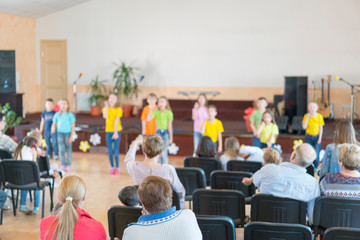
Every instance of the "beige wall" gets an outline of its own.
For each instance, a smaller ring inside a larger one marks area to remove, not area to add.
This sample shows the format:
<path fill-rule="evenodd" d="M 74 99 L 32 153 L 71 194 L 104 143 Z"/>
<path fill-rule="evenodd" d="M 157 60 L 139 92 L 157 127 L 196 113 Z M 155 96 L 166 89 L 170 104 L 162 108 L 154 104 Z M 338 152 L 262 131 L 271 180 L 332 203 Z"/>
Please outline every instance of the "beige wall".
<path fill-rule="evenodd" d="M 19 92 L 24 93 L 23 100 L 23 104 L 25 112 L 32 112 L 40 110 L 39 108 L 40 102 L 40 86 L 36 82 L 36 52 L 35 48 L 36 34 L 36 20 L 34 19 L 10 15 L 4 14 L 0 14 L 0 50 L 15 50 L 16 58 L 16 70 L 19 74 Z"/>

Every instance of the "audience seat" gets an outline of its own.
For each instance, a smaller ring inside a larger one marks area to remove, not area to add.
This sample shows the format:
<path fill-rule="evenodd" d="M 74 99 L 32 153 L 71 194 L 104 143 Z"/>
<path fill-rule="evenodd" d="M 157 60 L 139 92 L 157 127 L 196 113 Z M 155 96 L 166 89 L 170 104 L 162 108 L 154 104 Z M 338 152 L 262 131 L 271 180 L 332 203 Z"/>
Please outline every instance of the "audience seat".
<path fill-rule="evenodd" d="M 238 171 L 254 173 L 259 170 L 262 166 L 263 165 L 261 162 L 253 161 L 243 161 L 235 160 L 231 160 L 227 162 L 227 170 L 230 171 Z"/>
<path fill-rule="evenodd" d="M 196 215 L 199 227 L 202 233 L 203 239 L 204 240 L 234 240 L 236 239 L 236 235 L 235 228 L 233 221 L 230 217 L 225 216 L 203 215 Z"/>
<path fill-rule="evenodd" d="M 205 173 L 206 179 L 206 185 L 209 186 L 210 186 L 210 175 L 212 171 L 216 170 L 220 170 L 222 169 L 222 165 L 220 160 L 216 158 L 198 157 L 185 157 L 184 162 L 184 167 L 197 167 L 203 169 Z"/>
<path fill-rule="evenodd" d="M 123 233 L 125 229 L 130 223 L 137 222 L 138 218 L 142 215 L 141 210 L 142 212 L 142 207 L 137 207 L 117 206 L 113 206 L 109 208 L 108 213 L 108 221 L 109 235 L 111 239 L 112 240 L 116 237 L 120 239 L 122 239 Z"/>
<path fill-rule="evenodd" d="M 360 229 L 356 228 L 341 228 L 333 227 L 335 228 L 330 228 L 326 230 L 324 236 L 323 240 L 360 240 Z"/>

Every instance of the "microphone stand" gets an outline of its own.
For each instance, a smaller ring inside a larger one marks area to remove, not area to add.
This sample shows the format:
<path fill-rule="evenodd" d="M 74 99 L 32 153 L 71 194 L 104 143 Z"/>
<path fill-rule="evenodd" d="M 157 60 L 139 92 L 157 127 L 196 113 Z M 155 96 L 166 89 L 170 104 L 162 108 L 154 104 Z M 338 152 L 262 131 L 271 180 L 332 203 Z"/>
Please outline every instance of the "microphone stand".
<path fill-rule="evenodd" d="M 351 123 L 353 123 L 354 117 L 354 101 L 355 97 L 354 90 L 355 88 L 360 87 L 360 85 L 355 85 L 350 83 L 342 78 L 340 78 L 339 81 L 343 81 L 344 82 L 351 87 L 351 113 L 350 117 Z M 358 91 L 360 90 L 358 89 L 357 89 Z"/>

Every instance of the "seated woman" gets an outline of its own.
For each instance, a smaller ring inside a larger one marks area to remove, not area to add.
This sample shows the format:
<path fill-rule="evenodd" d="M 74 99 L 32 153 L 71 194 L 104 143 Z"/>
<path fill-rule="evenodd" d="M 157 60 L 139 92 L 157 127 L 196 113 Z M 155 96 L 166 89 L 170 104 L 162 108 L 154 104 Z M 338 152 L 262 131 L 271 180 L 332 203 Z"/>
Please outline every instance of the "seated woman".
<path fill-rule="evenodd" d="M 79 239 L 104 240 L 108 238 L 104 228 L 101 223 L 95 220 L 85 211 L 81 207 L 85 201 L 86 191 L 86 186 L 84 181 L 78 176 L 73 175 L 71 176 L 67 176 L 62 179 L 58 187 L 58 196 L 62 205 L 57 214 L 46 218 L 42 219 L 40 223 L 40 234 L 41 240 L 62 239 L 74 240 Z"/>
<path fill-rule="evenodd" d="M 322 195 L 335 197 L 339 197 L 356 198 L 360 199 L 360 174 L 358 170 L 360 166 L 360 147 L 356 144 L 342 144 L 338 146 L 338 154 L 339 162 L 342 172 L 340 173 L 329 173 L 321 180 L 320 185 L 320 190 Z"/>
<path fill-rule="evenodd" d="M 158 163 L 158 159 L 164 148 L 164 144 L 162 138 L 157 135 L 150 135 L 143 137 L 145 138 L 140 137 L 134 140 L 124 160 L 126 169 L 134 180 L 137 185 L 141 184 L 144 179 L 148 176 L 158 176 L 163 178 L 167 180 L 175 190 L 179 193 L 180 201 L 181 208 L 185 208 L 185 189 L 179 179 L 174 167 L 168 164 L 162 164 Z M 146 159 L 142 162 L 135 161 L 135 157 L 138 145 L 142 144 L 142 149 Z"/>
<path fill-rule="evenodd" d="M 125 230 L 122 239 L 140 240 L 144 239 L 151 240 L 185 239 L 198 240 L 202 240 L 202 235 L 195 216 L 191 210 L 182 210 L 176 211 L 176 207 L 172 207 L 172 190 L 168 181 L 160 177 L 154 176 L 149 176 L 142 182 L 138 189 L 138 195 L 143 208 L 142 215 L 138 220 L 138 222 L 130 224 Z"/>
<path fill-rule="evenodd" d="M 214 143 L 209 136 L 202 136 L 199 141 L 199 143 L 196 152 L 196 156 L 199 157 L 212 157 L 216 158 L 215 145 Z"/>
<path fill-rule="evenodd" d="M 229 137 L 225 139 L 225 150 L 224 154 L 221 155 L 220 160 L 222 162 L 222 166 L 224 170 L 227 170 L 227 162 L 231 160 L 244 160 L 244 158 L 240 157 L 239 154 L 240 144 L 237 138 L 233 137 Z"/>

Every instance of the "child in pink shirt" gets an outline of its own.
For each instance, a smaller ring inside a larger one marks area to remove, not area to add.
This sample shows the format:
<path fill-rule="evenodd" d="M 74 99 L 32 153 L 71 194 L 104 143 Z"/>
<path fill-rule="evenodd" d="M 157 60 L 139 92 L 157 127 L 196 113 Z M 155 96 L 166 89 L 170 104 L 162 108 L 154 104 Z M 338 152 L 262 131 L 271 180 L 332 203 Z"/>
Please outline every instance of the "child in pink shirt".
<path fill-rule="evenodd" d="M 195 155 L 199 141 L 202 136 L 201 131 L 201 127 L 204 121 L 208 119 L 209 118 L 207 106 L 207 102 L 206 95 L 204 94 L 200 94 L 197 101 L 194 105 L 194 106 L 192 110 L 192 118 L 194 122 L 194 155 Z"/>

